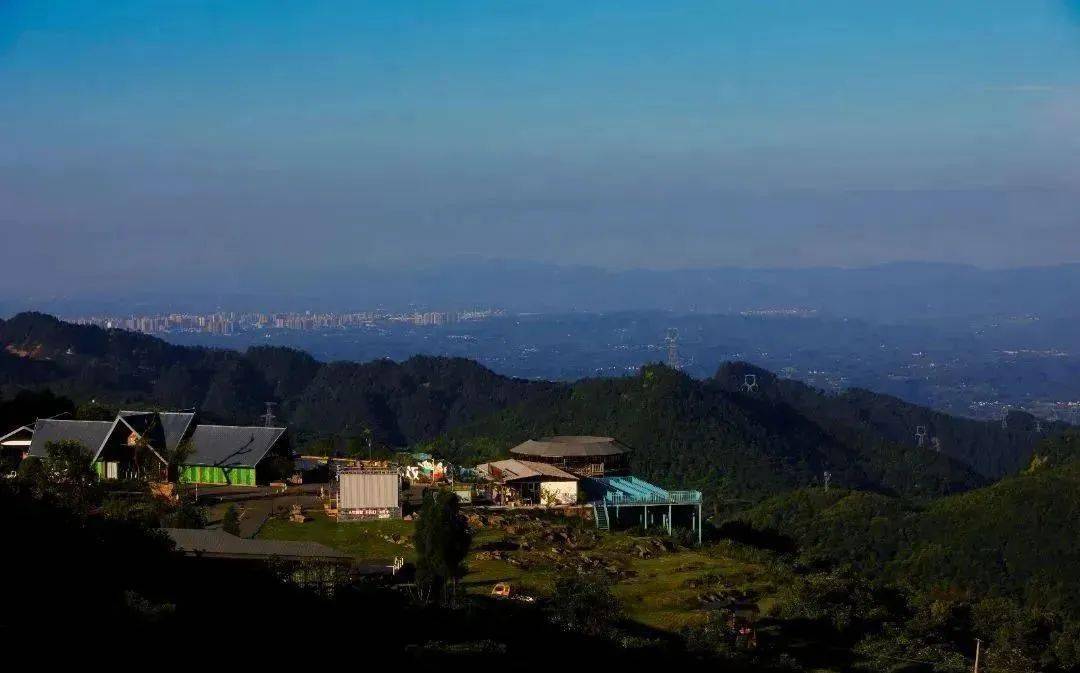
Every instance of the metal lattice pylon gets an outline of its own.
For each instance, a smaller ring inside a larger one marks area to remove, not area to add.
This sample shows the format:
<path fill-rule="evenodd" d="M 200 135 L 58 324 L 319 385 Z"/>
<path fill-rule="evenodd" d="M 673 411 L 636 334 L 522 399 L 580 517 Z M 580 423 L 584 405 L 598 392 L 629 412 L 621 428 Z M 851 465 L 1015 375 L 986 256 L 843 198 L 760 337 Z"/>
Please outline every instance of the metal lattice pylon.
<path fill-rule="evenodd" d="M 757 391 L 758 387 L 757 374 L 744 374 L 743 388 L 744 392 L 749 393 Z"/>
<path fill-rule="evenodd" d="M 678 330 L 674 328 L 669 328 L 665 339 L 667 346 L 667 363 L 670 368 L 675 369 L 680 369 L 680 364 L 678 350 Z"/>
<path fill-rule="evenodd" d="M 261 417 L 264 422 L 264 427 L 272 427 L 276 418 L 273 412 L 274 407 L 276 406 L 276 402 L 266 402 L 266 411 L 262 417 Z"/>

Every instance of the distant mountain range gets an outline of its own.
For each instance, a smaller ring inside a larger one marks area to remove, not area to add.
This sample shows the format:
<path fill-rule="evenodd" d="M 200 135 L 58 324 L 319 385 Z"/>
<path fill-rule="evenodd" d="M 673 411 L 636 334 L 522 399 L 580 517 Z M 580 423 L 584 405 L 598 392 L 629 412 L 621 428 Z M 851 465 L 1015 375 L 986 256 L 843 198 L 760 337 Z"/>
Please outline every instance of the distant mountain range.
<path fill-rule="evenodd" d="M 320 363 L 299 350 L 259 347 L 244 352 L 176 346 L 146 335 L 69 324 L 46 315 L 27 313 L 0 323 L 0 389 L 7 397 L 24 388 L 48 388 L 79 401 L 128 407 L 196 408 L 209 419 L 253 423 L 271 401 L 302 443 L 328 437 L 359 438 L 370 430 L 376 442 L 385 446 L 425 445 L 465 464 L 499 454 L 524 438 L 550 434 L 587 433 L 615 435 L 635 448 L 635 469 L 663 483 L 700 486 L 718 500 L 754 499 L 822 480 L 831 471 L 835 485 L 916 497 L 929 497 L 974 488 L 1027 464 L 1039 435 L 1032 417 L 1015 413 L 1005 429 L 999 424 L 960 419 L 864 390 L 834 396 L 740 363 L 724 365 L 712 379 L 698 380 L 659 365 L 645 367 L 638 376 L 564 383 L 520 380 L 501 376 L 471 361 L 458 358 L 415 357 L 400 364 L 390 361 Z M 757 376 L 758 388 L 748 392 L 741 389 L 747 375 Z M 917 442 L 916 431 L 921 425 L 926 437 Z"/>
<path fill-rule="evenodd" d="M 108 310 L 122 314 L 134 311 L 238 309 L 283 310 L 344 310 L 356 308 L 425 306 L 442 308 L 496 306 L 519 312 L 600 311 L 656 309 L 672 311 L 726 313 L 783 308 L 803 308 L 833 315 L 883 322 L 993 315 L 1035 314 L 1058 317 L 1078 315 L 1070 288 L 1080 285 L 1080 264 L 992 270 L 960 265 L 932 263 L 897 263 L 865 268 L 819 268 L 785 269 L 722 268 L 614 271 L 588 267 L 476 259 L 457 261 L 426 270 L 397 270 L 333 269 L 314 274 L 297 275 L 286 270 L 245 282 L 243 290 L 219 290 L 192 278 L 187 291 L 124 290 L 122 297 L 90 296 L 73 290 L 70 294 L 35 297 L 0 297 L 0 309 L 9 312 L 32 309 L 68 314 Z"/>

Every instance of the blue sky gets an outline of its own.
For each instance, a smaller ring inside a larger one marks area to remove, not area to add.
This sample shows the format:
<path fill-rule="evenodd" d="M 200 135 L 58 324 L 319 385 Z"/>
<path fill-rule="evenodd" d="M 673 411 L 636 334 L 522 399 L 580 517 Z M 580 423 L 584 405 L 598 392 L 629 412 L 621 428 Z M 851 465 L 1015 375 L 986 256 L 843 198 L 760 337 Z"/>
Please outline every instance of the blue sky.
<path fill-rule="evenodd" d="M 585 2 L 93 2 L 5 0 L 0 5 L 0 224 L 24 255 L 0 269 L 0 280 L 14 283 L 39 265 L 60 262 L 63 283 L 128 282 L 142 273 L 102 262 L 120 246 L 128 254 L 183 259 L 162 262 L 169 269 L 236 279 L 281 265 L 308 274 L 327 268 L 427 265 L 464 255 L 625 267 L 864 265 L 910 258 L 1007 266 L 1077 261 L 1080 247 L 1080 2 L 1060 0 L 839 1 Z"/>

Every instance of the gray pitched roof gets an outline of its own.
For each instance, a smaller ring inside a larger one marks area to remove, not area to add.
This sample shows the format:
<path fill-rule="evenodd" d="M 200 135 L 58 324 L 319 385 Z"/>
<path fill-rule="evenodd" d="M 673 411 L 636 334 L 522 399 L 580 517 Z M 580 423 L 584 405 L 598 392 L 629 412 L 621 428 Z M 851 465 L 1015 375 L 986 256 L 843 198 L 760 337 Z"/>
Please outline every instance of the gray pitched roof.
<path fill-rule="evenodd" d="M 192 555 L 196 554 L 211 557 L 266 559 L 275 557 L 289 560 L 314 559 L 352 560 L 350 555 L 315 542 L 270 540 L 241 538 L 221 530 L 189 529 L 166 528 L 162 531 L 174 541 L 177 550 Z"/>
<path fill-rule="evenodd" d="M 254 426 L 249 427 L 210 425 L 199 424 L 192 434 L 191 441 L 194 453 L 184 462 L 191 465 L 207 465 L 223 467 L 255 467 L 285 432 L 285 428 Z"/>
<path fill-rule="evenodd" d="M 570 457 L 618 455 L 627 453 L 629 449 L 611 437 L 585 436 L 556 436 L 544 438 L 540 440 L 528 440 L 510 450 L 511 454 L 526 456 L 549 457 Z"/>
<path fill-rule="evenodd" d="M 490 475 L 501 482 L 535 479 L 543 480 L 579 481 L 577 477 L 552 465 L 515 459 L 507 459 L 483 464 L 477 466 L 477 470 Z"/>
<path fill-rule="evenodd" d="M 83 445 L 91 455 L 96 455 L 98 450 L 108 435 L 114 423 L 110 421 L 85 421 L 48 419 L 37 421 L 34 427 L 34 433 L 28 455 L 44 458 L 47 454 L 46 447 L 48 443 L 64 441 L 74 441 Z"/>
<path fill-rule="evenodd" d="M 135 411 L 120 411 L 117 418 L 118 423 L 135 432 L 148 443 L 151 449 L 158 453 L 165 444 L 165 435 L 157 412 Z"/>
<path fill-rule="evenodd" d="M 32 436 L 34 430 L 28 426 L 21 426 L 1 436 L 0 437 L 0 443 L 10 440 L 20 433 L 25 433 Z"/>
<path fill-rule="evenodd" d="M 159 417 L 164 434 L 165 448 L 170 451 L 174 450 L 184 439 L 194 419 L 195 414 L 191 412 L 159 412 Z"/>

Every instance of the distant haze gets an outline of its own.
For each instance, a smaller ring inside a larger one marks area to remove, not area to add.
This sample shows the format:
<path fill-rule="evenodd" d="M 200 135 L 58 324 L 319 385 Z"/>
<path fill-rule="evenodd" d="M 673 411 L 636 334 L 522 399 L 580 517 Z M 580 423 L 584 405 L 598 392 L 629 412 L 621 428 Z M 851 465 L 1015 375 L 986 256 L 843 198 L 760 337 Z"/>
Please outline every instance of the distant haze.
<path fill-rule="evenodd" d="M 552 265 L 492 260 L 465 260 L 424 270 L 370 270 L 344 269 L 313 275 L 292 273 L 289 269 L 251 279 L 241 291 L 216 287 L 193 278 L 180 289 L 167 292 L 139 286 L 111 296 L 80 292 L 63 295 L 37 294 L 22 298 L 0 300 L 0 315 L 33 308 L 70 316 L 99 313 L 121 315 L 179 311 L 244 310 L 279 311 L 341 311 L 371 309 L 438 309 L 504 308 L 513 312 L 603 312 L 637 310 L 659 310 L 680 313 L 732 313 L 789 309 L 889 323 L 984 316 L 1031 316 L 1046 319 L 1074 319 L 1080 317 L 1074 288 L 1080 287 L 1080 264 L 994 270 L 947 264 L 907 263 L 865 268 L 754 269 L 722 268 L 612 271 L 595 267 Z"/>
<path fill-rule="evenodd" d="M 617 306 L 616 289 L 588 291 L 569 283 L 515 287 L 474 259 L 592 269 L 574 282 L 631 282 L 630 270 L 859 267 L 906 261 L 952 263 L 999 269 L 1080 262 L 1080 2 L 1060 0 L 913 0 L 903 3 L 772 0 L 669 3 L 497 2 L 36 2 L 0 2 L 0 191 L 0 299 L 13 306 L 72 299 L 269 296 L 433 302 L 498 300 L 532 306 Z M 662 285 L 641 302 L 729 306 L 730 295 L 683 297 Z M 448 269 L 478 278 L 450 283 L 464 295 L 413 284 Z M 690 294 L 707 286 L 685 283 Z"/>

